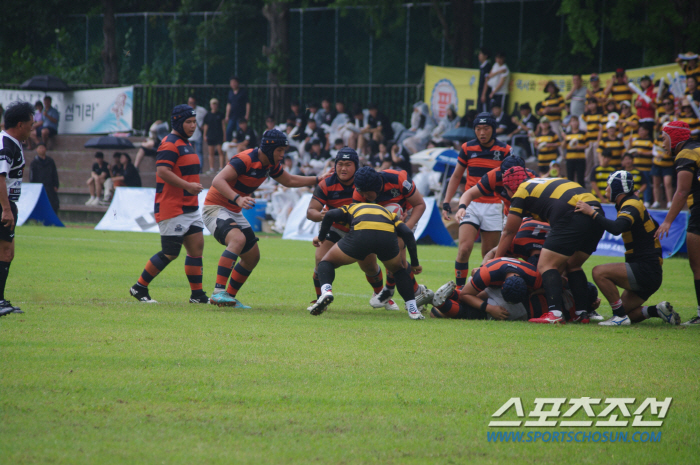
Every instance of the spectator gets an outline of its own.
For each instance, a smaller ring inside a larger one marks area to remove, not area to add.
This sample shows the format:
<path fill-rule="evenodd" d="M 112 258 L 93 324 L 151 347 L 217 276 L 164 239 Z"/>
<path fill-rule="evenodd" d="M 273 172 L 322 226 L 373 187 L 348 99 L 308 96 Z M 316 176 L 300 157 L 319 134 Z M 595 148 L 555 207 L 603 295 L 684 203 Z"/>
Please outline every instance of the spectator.
<path fill-rule="evenodd" d="M 698 59 L 698 55 L 690 51 L 684 54 L 679 54 L 675 61 L 679 64 L 686 75 L 686 79 L 691 76 L 698 78 L 700 78 L 700 64 Z"/>
<path fill-rule="evenodd" d="M 684 122 L 688 124 L 691 132 L 691 135 L 695 136 L 700 130 L 700 120 L 697 116 L 693 110 L 687 97 L 684 97 L 681 101 L 678 115 L 675 120 Z"/>
<path fill-rule="evenodd" d="M 647 190 L 648 186 L 644 178 L 639 170 L 637 170 L 634 164 L 634 154 L 627 152 L 622 156 L 621 165 L 622 163 L 622 169 L 632 174 L 633 178 L 634 186 L 634 192 L 638 197 L 642 198 L 645 191 Z"/>
<path fill-rule="evenodd" d="M 670 121 L 674 116 L 674 106 L 675 104 L 673 96 L 667 94 L 662 100 L 661 106 L 657 108 L 657 129 L 660 130 L 663 124 Z"/>
<path fill-rule="evenodd" d="M 610 121 L 606 123 L 606 132 L 599 142 L 597 150 L 599 155 L 602 155 L 603 150 L 607 149 L 611 149 L 611 159 L 609 165 L 616 170 L 621 167 L 621 157 L 624 150 L 624 146 L 617 130 L 616 122 Z M 601 159 L 598 163 L 602 164 Z"/>
<path fill-rule="evenodd" d="M 389 118 L 381 112 L 379 110 L 376 104 L 370 103 L 368 107 L 369 114 L 367 120 L 366 132 L 371 135 L 371 140 L 378 142 L 388 142 L 394 138 L 394 133 Z"/>
<path fill-rule="evenodd" d="M 335 158 L 335 155 L 336 157 L 338 151 L 342 149 L 344 147 L 344 143 L 342 139 L 335 139 L 333 145 L 332 149 L 330 151 L 331 157 Z"/>
<path fill-rule="evenodd" d="M 121 164 L 121 152 L 114 152 L 113 157 L 113 162 L 110 168 L 110 177 L 105 180 L 104 187 L 104 194 L 103 198 L 100 202 L 100 205 L 109 206 L 116 187 L 124 186 L 123 177 L 123 167 Z"/>
<path fill-rule="evenodd" d="M 700 91 L 697 85 L 698 76 L 693 75 L 686 78 L 686 87 L 685 96 L 691 97 L 693 101 L 698 102 L 700 101 Z"/>
<path fill-rule="evenodd" d="M 392 155 L 388 152 L 386 144 L 383 142 L 378 143 L 378 152 L 372 154 L 369 160 L 369 165 L 377 171 L 382 171 L 386 169 L 390 169 L 392 165 Z"/>
<path fill-rule="evenodd" d="M 34 121 L 33 126 L 33 130 L 31 136 L 32 142 L 35 144 L 39 144 L 41 140 L 41 131 L 43 124 L 43 111 L 44 107 L 41 101 L 37 100 L 34 106 L 35 110 L 33 119 Z"/>
<path fill-rule="evenodd" d="M 90 198 L 84 205 L 97 205 L 102 194 L 105 180 L 110 177 L 109 164 L 104 159 L 104 154 L 101 152 L 96 152 L 95 155 L 90 178 L 86 181 L 90 192 Z"/>
<path fill-rule="evenodd" d="M 304 159 L 305 162 L 301 168 L 306 176 L 317 175 L 323 172 L 326 163 L 331 157 L 329 153 L 323 149 L 323 143 L 318 139 L 312 139 L 306 148 L 307 155 Z"/>
<path fill-rule="evenodd" d="M 572 116 L 567 130 L 565 134 L 565 139 L 563 143 L 566 153 L 566 168 L 567 176 L 570 181 L 574 181 L 585 187 L 586 153 L 588 145 L 586 132 L 581 129 L 580 118 Z"/>
<path fill-rule="evenodd" d="M 42 143 L 47 144 L 49 139 L 57 134 L 59 121 L 60 116 L 58 110 L 52 107 L 52 98 L 47 95 L 44 98 L 44 108 L 42 113 L 43 121 L 41 132 Z"/>
<path fill-rule="evenodd" d="M 589 100 L 594 99 L 598 106 L 599 111 L 602 113 L 605 100 L 605 90 L 600 87 L 600 80 L 598 74 L 592 73 L 589 79 L 589 87 L 587 90 L 587 95 Z"/>
<path fill-rule="evenodd" d="M 317 121 L 311 117 L 307 123 L 306 127 L 304 131 L 305 137 L 305 144 L 309 143 L 312 139 L 316 139 L 320 140 L 324 149 L 328 148 L 328 139 L 327 135 L 322 128 L 318 127 Z"/>
<path fill-rule="evenodd" d="M 322 108 L 317 112 L 316 119 L 319 127 L 323 127 L 323 125 L 329 126 L 323 130 L 329 130 L 331 125 L 333 121 L 337 115 L 337 111 L 331 107 L 331 102 L 329 98 L 324 98 L 321 104 Z"/>
<path fill-rule="evenodd" d="M 198 105 L 195 97 L 191 95 L 188 99 L 188 105 L 195 110 L 196 121 L 197 125 L 193 134 L 189 139 L 195 149 L 200 161 L 200 171 L 203 165 L 203 141 L 202 128 L 204 123 L 204 119 L 207 114 L 207 110 Z"/>
<path fill-rule="evenodd" d="M 489 107 L 492 108 L 494 104 L 499 103 L 501 108 L 505 109 L 507 104 L 507 98 L 510 80 L 510 74 L 508 66 L 505 63 L 505 55 L 502 51 L 496 54 L 496 62 L 492 67 L 489 76 L 488 84 L 491 89 L 489 95 Z"/>
<path fill-rule="evenodd" d="M 406 171 L 408 175 L 408 179 L 410 180 L 412 176 L 412 166 L 410 162 L 410 158 L 406 151 L 401 149 L 401 147 L 398 143 L 391 147 L 392 169 L 398 170 L 402 170 Z"/>
<path fill-rule="evenodd" d="M 447 143 L 452 146 L 452 142 L 442 138 L 442 135 L 451 130 L 459 127 L 460 123 L 454 104 L 450 104 L 447 109 L 445 116 L 440 121 L 431 134 L 432 140 L 437 144 Z"/>
<path fill-rule="evenodd" d="M 562 129 L 561 125 L 562 113 L 565 107 L 565 103 L 564 98 L 559 94 L 559 89 L 553 81 L 548 81 L 545 85 L 544 92 L 549 95 L 541 102 L 542 106 L 539 112 L 539 115 L 546 116 L 550 123 L 551 128 L 554 133 L 561 137 L 562 135 Z"/>
<path fill-rule="evenodd" d="M 225 120 L 226 128 L 226 135 L 225 140 L 230 141 L 233 139 L 233 134 L 237 127 L 239 119 L 244 119 L 248 120 L 250 117 L 250 109 L 251 107 L 246 90 L 240 88 L 240 82 L 238 77 L 232 76 L 230 80 L 230 85 L 231 89 L 228 94 Z"/>
<path fill-rule="evenodd" d="M 538 152 L 538 169 L 540 174 L 548 173 L 550 163 L 557 158 L 557 150 L 560 144 L 560 139 L 558 135 L 552 131 L 549 118 L 545 116 L 540 119 L 540 123 L 536 135 L 536 141 Z"/>
<path fill-rule="evenodd" d="M 619 111 L 618 102 L 613 99 L 614 98 L 609 98 L 606 102 L 604 108 L 604 112 L 606 116 L 611 114 L 612 113 L 619 113 Z M 607 117 L 604 122 L 605 123 L 609 122 L 608 121 Z"/>
<path fill-rule="evenodd" d="M 631 102 L 626 100 L 621 102 L 620 103 L 620 117 L 618 121 L 618 127 L 622 134 L 624 145 L 628 147 L 639 125 L 639 120 L 637 116 L 631 112 Z"/>
<path fill-rule="evenodd" d="M 652 179 L 651 172 L 653 155 L 652 151 L 654 146 L 652 138 L 653 130 L 653 123 L 645 122 L 638 127 L 637 137 L 633 139 L 629 151 L 634 154 L 633 165 L 639 170 L 645 184 L 651 187 Z M 653 189 L 649 187 L 644 191 L 644 201 L 645 207 L 649 208 L 653 200 Z"/>
<path fill-rule="evenodd" d="M 248 124 L 248 120 L 243 118 L 239 120 L 239 125 L 238 129 L 235 134 L 232 142 L 237 145 L 237 149 L 238 153 L 239 153 L 250 148 L 254 148 L 258 145 L 258 141 L 257 136 L 255 132 Z"/>
<path fill-rule="evenodd" d="M 674 158 L 671 153 L 664 150 L 663 145 L 663 140 L 659 134 L 659 138 L 655 143 L 652 152 L 653 156 L 651 172 L 653 187 L 654 202 L 651 206 L 652 209 L 663 208 L 664 203 L 661 201 L 665 192 L 666 204 L 666 209 L 669 209 L 674 195 L 673 180 L 675 174 L 674 165 Z"/>
<path fill-rule="evenodd" d="M 474 122 L 478 113 L 476 110 L 468 110 L 465 114 L 460 121 L 460 127 L 473 128 Z"/>
<path fill-rule="evenodd" d="M 290 105 L 291 111 L 286 120 L 292 120 L 295 124 L 302 132 L 305 128 L 306 124 L 306 118 L 305 114 L 301 112 L 299 101 L 293 100 Z"/>
<path fill-rule="evenodd" d="M 538 127 L 539 121 L 532 112 L 531 106 L 527 101 L 519 107 L 520 119 L 513 117 L 512 121 L 516 128 L 510 133 L 511 145 L 513 148 L 517 147 L 525 151 L 525 155 L 523 158 L 529 158 L 533 156 L 533 150 L 530 141 L 530 136 L 533 136 Z"/>
<path fill-rule="evenodd" d="M 403 140 L 403 146 L 406 152 L 402 151 L 402 156 L 407 157 L 426 148 L 428 142 L 435 125 L 434 119 L 430 116 L 428 106 L 423 102 L 417 102 L 414 106 L 414 111 L 412 119 L 412 126 L 409 131 L 414 131 L 414 135 L 410 136 Z M 414 122 L 418 122 L 418 126 L 414 127 Z"/>
<path fill-rule="evenodd" d="M 570 115 L 577 117 L 584 115 L 586 104 L 586 99 L 588 91 L 584 85 L 580 74 L 574 74 L 572 77 L 572 90 L 567 94 L 565 98 L 570 101 Z"/>
<path fill-rule="evenodd" d="M 589 98 L 587 102 L 587 108 L 582 118 L 585 122 L 586 136 L 586 142 L 588 146 L 586 153 L 586 167 L 585 176 L 587 180 L 594 167 L 598 164 L 597 159 L 597 149 L 599 141 L 602 137 L 602 122 L 603 118 L 602 109 L 598 104 L 598 100 L 594 98 Z"/>
<path fill-rule="evenodd" d="M 478 52 L 478 60 L 480 64 L 480 68 L 477 101 L 478 99 L 476 115 L 479 112 L 489 112 L 487 95 L 492 92 L 488 85 L 488 78 L 493 65 L 489 59 L 490 57 L 490 53 L 487 49 L 483 48 Z"/>
<path fill-rule="evenodd" d="M 5 112 L 4 108 L 1 103 L 0 106 L 0 130 L 4 130 L 5 127 L 4 122 L 4 112 Z"/>
<path fill-rule="evenodd" d="M 510 134 L 516 129 L 515 125 L 512 121 L 504 112 L 499 102 L 495 102 L 493 106 L 491 112 L 496 122 L 497 126 L 496 130 L 495 135 L 498 139 L 508 143 L 510 139 Z"/>
<path fill-rule="evenodd" d="M 123 182 L 126 187 L 142 187 L 142 184 L 139 172 L 131 162 L 130 156 L 126 153 L 121 153 L 121 162 L 123 173 Z"/>
<path fill-rule="evenodd" d="M 633 92 L 628 86 L 628 78 L 623 68 L 618 68 L 615 74 L 608 83 L 605 92 L 605 96 L 611 96 L 616 102 L 631 101 L 633 96 Z"/>
<path fill-rule="evenodd" d="M 634 104 L 636 108 L 637 115 L 640 123 L 649 122 L 654 122 L 656 103 L 655 103 L 657 96 L 654 90 L 650 77 L 645 75 L 640 80 L 640 87 L 643 93 L 651 100 L 648 103 L 644 98 L 637 96 Z"/>
<path fill-rule="evenodd" d="M 157 150 L 161 142 L 170 133 L 168 123 L 157 119 L 149 128 L 149 136 L 146 141 L 143 142 L 137 153 L 134 165 L 137 170 L 144 156 L 151 156 L 155 157 L 157 154 Z"/>
<path fill-rule="evenodd" d="M 590 180 L 593 194 L 598 198 L 601 203 L 607 203 L 608 201 L 604 191 L 607 189 L 607 182 L 610 175 L 617 170 L 610 165 L 613 154 L 611 149 L 603 149 L 600 156 L 600 165 L 595 168 L 591 173 Z"/>
<path fill-rule="evenodd" d="M 319 110 L 319 104 L 315 102 L 311 102 L 310 104 L 309 102 L 308 109 L 309 113 L 307 119 L 308 120 L 315 120 Z"/>
<path fill-rule="evenodd" d="M 556 160 L 552 160 L 549 165 L 549 171 L 545 174 L 539 177 L 548 178 L 556 178 L 560 177 L 560 173 L 561 171 L 559 162 Z"/>
<path fill-rule="evenodd" d="M 59 198 L 57 192 L 59 188 L 59 181 L 58 174 L 55 162 L 51 157 L 46 155 L 46 144 L 40 143 L 36 148 L 37 155 L 31 163 L 30 168 L 29 182 L 43 184 L 53 210 L 58 214 L 59 206 Z"/>
<path fill-rule="evenodd" d="M 202 128 L 203 136 L 207 140 L 209 168 L 207 174 L 212 174 L 216 172 L 215 163 L 215 156 L 218 151 L 219 157 L 219 170 L 223 169 L 226 163 L 226 158 L 222 149 L 222 145 L 224 141 L 225 127 L 223 115 L 219 111 L 219 100 L 213 97 L 210 101 L 210 111 L 205 115 Z"/>
<path fill-rule="evenodd" d="M 268 115 L 265 122 L 266 127 L 266 131 L 269 130 L 277 128 L 276 121 L 274 115 Z"/>
<path fill-rule="evenodd" d="M 343 138 L 344 144 L 354 149 L 357 149 L 357 134 L 351 129 L 353 119 L 349 114 L 345 112 L 345 106 L 343 101 L 336 101 L 336 114 L 330 126 L 330 137 L 334 140 L 338 138 Z"/>

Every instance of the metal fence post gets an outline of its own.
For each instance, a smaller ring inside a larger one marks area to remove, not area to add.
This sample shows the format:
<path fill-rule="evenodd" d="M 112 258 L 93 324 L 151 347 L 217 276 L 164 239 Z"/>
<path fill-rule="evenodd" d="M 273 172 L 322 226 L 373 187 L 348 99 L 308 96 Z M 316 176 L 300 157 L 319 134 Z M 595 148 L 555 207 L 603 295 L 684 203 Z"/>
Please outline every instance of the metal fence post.
<path fill-rule="evenodd" d="M 518 45 L 518 60 L 517 64 L 519 69 L 521 62 L 522 39 L 523 25 L 524 5 L 524 1 L 520 0 L 520 15 L 519 22 Z M 563 21 L 563 15 L 562 18 Z"/>
<path fill-rule="evenodd" d="M 85 14 L 86 20 L 86 33 L 85 38 L 86 42 L 85 47 L 85 59 L 86 65 L 88 64 L 89 56 L 89 15 Z"/>
<path fill-rule="evenodd" d="M 333 93 L 334 97 L 334 102 L 337 101 L 337 95 L 338 73 L 338 43 L 339 21 L 339 15 L 337 7 L 334 11 L 335 11 L 335 39 L 334 62 L 334 89 Z"/>
<path fill-rule="evenodd" d="M 604 28 L 604 22 L 605 4 L 605 0 L 603 0 L 601 12 L 601 26 L 600 41 L 599 64 L 599 71 L 598 69 L 599 74 L 602 73 L 603 58 Z"/>
<path fill-rule="evenodd" d="M 147 50 L 148 38 L 147 29 L 148 27 L 147 22 L 148 12 L 144 13 L 144 65 L 145 67 L 148 63 L 147 58 Z"/>
<path fill-rule="evenodd" d="M 409 49 L 410 27 L 410 13 L 412 4 L 406 4 L 406 37 L 405 58 L 405 62 L 404 103 L 404 122 L 408 120 L 408 85 L 409 63 Z"/>
<path fill-rule="evenodd" d="M 372 29 L 373 23 L 372 17 L 370 15 L 370 20 L 369 43 L 369 56 L 368 77 L 369 87 L 368 92 L 369 92 L 368 96 L 368 100 L 372 102 L 372 78 L 373 72 L 372 68 L 373 64 L 373 33 Z"/>
<path fill-rule="evenodd" d="M 300 15 L 300 23 L 299 56 L 299 85 L 300 83 L 299 92 L 299 100 L 301 105 L 302 99 L 303 72 L 303 13 L 304 13 L 302 8 L 299 13 Z"/>
<path fill-rule="evenodd" d="M 207 55 L 208 47 L 207 38 L 208 34 L 207 23 L 207 12 L 204 12 L 204 21 L 205 25 L 204 30 L 204 54 L 203 84 L 207 84 Z"/>

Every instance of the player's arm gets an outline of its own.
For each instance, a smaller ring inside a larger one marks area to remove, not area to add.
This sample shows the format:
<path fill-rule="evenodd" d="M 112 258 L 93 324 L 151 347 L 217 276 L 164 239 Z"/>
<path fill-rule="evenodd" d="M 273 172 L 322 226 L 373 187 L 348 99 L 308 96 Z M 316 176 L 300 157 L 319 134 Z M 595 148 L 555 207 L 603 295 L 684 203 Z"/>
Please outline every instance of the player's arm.
<path fill-rule="evenodd" d="M 451 213 L 451 209 L 449 206 L 450 201 L 455 194 L 460 183 L 466 167 L 462 165 L 458 162 L 448 184 L 443 202 L 442 214 L 445 220 L 449 220 L 449 213 Z"/>
<path fill-rule="evenodd" d="M 199 183 L 188 182 L 175 174 L 170 166 L 164 165 L 159 165 L 156 169 L 157 175 L 166 183 L 184 190 L 193 195 L 198 195 L 203 190 L 203 186 Z"/>
<path fill-rule="evenodd" d="M 246 196 L 244 197 L 237 193 L 232 189 L 231 185 L 235 184 L 237 177 L 237 171 L 228 163 L 215 177 L 212 182 L 212 187 L 216 188 L 218 192 L 228 199 L 230 203 L 234 204 L 244 209 L 249 209 L 256 204 L 254 198 Z"/>
<path fill-rule="evenodd" d="M 691 189 L 694 173 L 688 170 L 682 170 L 677 172 L 677 188 L 672 200 L 671 208 L 669 210 L 663 222 L 658 228 L 655 237 L 661 240 L 665 235 L 668 236 L 671 225 L 685 205 Z M 5 208 L 3 204 L 3 209 Z"/>
<path fill-rule="evenodd" d="M 407 224 L 400 222 L 396 229 L 397 236 L 403 240 L 409 252 L 411 268 L 413 269 L 414 273 L 420 273 L 422 269 L 419 264 L 417 252 L 417 247 L 415 237 L 412 231 Z"/>
<path fill-rule="evenodd" d="M 320 229 L 319 228 L 318 238 L 321 242 L 325 241 L 327 235 L 333 223 L 338 222 L 342 222 L 349 223 L 348 214 L 342 209 L 339 208 L 328 211 L 323 218 Z"/>
<path fill-rule="evenodd" d="M 309 204 L 307 211 L 307 219 L 314 222 L 321 222 L 327 212 L 323 212 L 323 205 L 316 198 L 312 198 Z"/>
<path fill-rule="evenodd" d="M 513 207 L 511 203 L 511 212 L 508 216 L 495 254 L 495 258 L 505 257 L 522 223 L 522 217 L 512 213 Z"/>
<path fill-rule="evenodd" d="M 622 211 L 619 212 L 617 218 L 614 220 L 607 219 L 604 214 L 594 208 L 590 205 L 578 200 L 575 211 L 580 212 L 592 217 L 594 221 L 603 227 L 607 231 L 614 235 L 619 235 L 632 229 L 633 221 L 630 217 L 629 213 Z"/>
<path fill-rule="evenodd" d="M 483 311 L 490 314 L 493 318 L 501 320 L 507 319 L 509 315 L 506 309 L 502 307 L 489 304 L 487 300 L 483 300 L 478 296 L 481 291 L 477 290 L 470 280 L 462 289 L 459 295 L 459 301 L 474 308 L 479 308 Z"/>
<path fill-rule="evenodd" d="M 464 216 L 468 207 L 472 201 L 479 198 L 483 196 L 482 192 L 479 188 L 477 184 L 464 192 L 460 198 L 459 203 L 459 208 L 455 216 L 456 221 L 460 222 Z"/>
<path fill-rule="evenodd" d="M 416 189 L 414 189 L 414 193 L 410 196 L 406 198 L 407 202 L 413 207 L 413 212 L 410 218 L 406 221 L 406 225 L 409 229 L 413 229 L 427 208 L 425 202 L 421 193 Z"/>
<path fill-rule="evenodd" d="M 496 253 L 498 246 L 496 246 L 485 254 L 482 261 L 482 266 L 488 261 L 493 259 L 496 258 Z"/>
<path fill-rule="evenodd" d="M 324 179 L 330 175 L 330 173 L 320 176 L 308 176 L 292 175 L 285 171 L 283 171 L 279 176 L 275 178 L 278 183 L 286 187 L 293 188 L 308 186 L 314 186 L 323 179 Z"/>

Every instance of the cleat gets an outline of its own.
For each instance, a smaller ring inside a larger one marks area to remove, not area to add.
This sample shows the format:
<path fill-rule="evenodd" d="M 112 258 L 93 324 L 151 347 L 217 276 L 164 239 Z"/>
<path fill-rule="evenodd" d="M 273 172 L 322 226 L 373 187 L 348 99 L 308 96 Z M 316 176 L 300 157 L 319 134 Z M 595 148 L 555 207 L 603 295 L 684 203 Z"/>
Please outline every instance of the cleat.
<path fill-rule="evenodd" d="M 157 303 L 157 301 L 153 300 L 150 296 L 147 288 L 146 288 L 137 284 L 130 288 L 130 294 L 140 302 L 149 303 Z"/>
<path fill-rule="evenodd" d="M 331 291 L 326 291 L 328 292 L 323 292 L 321 296 L 314 304 L 307 308 L 311 315 L 317 316 L 325 312 L 329 304 L 333 302 L 334 298 Z"/>
<path fill-rule="evenodd" d="M 527 320 L 532 323 L 549 324 L 565 324 L 563 316 L 556 316 L 551 312 L 547 312 L 540 317 Z"/>
<path fill-rule="evenodd" d="M 391 299 L 389 299 L 386 303 L 384 307 L 386 310 L 393 311 L 399 311 L 400 309 L 396 303 Z"/>
<path fill-rule="evenodd" d="M 456 285 L 454 281 L 450 281 L 442 286 L 434 293 L 433 304 L 435 306 L 439 306 L 445 303 L 454 292 L 456 288 Z"/>
<path fill-rule="evenodd" d="M 668 301 L 664 301 L 656 305 L 657 313 L 661 319 L 670 324 L 675 325 L 679 325 L 681 321 L 680 316 L 674 310 L 672 305 Z"/>
<path fill-rule="evenodd" d="M 434 306 L 431 310 L 430 315 L 431 318 L 447 318 L 435 307 Z"/>
<path fill-rule="evenodd" d="M 622 317 L 617 316 L 613 316 L 613 317 L 605 321 L 598 323 L 599 325 L 604 326 L 618 326 L 629 325 L 631 324 L 630 320 L 628 316 Z"/>
<path fill-rule="evenodd" d="M 421 320 L 425 318 L 417 307 L 414 311 L 411 311 L 406 305 L 406 309 L 410 318 L 413 320 Z"/>
<path fill-rule="evenodd" d="M 700 325 L 700 316 L 696 316 L 691 319 L 682 324 L 682 325 L 687 326 Z"/>
<path fill-rule="evenodd" d="M 210 299 L 210 303 L 217 306 L 222 307 L 229 307 L 243 309 L 250 309 L 251 307 L 243 304 L 235 297 L 231 295 L 225 291 L 221 291 L 214 293 Z"/>
<path fill-rule="evenodd" d="M 433 300 L 435 293 L 431 290 L 426 289 L 426 290 L 417 296 L 416 297 L 416 305 L 420 308 L 426 308 L 427 305 L 433 305 Z"/>
<path fill-rule="evenodd" d="M 390 289 L 385 286 L 379 294 L 373 294 L 373 297 L 369 300 L 370 305 L 374 308 L 386 308 L 386 304 L 388 300 L 390 300 L 394 293 L 394 289 Z"/>
<path fill-rule="evenodd" d="M 416 299 L 419 310 L 422 312 L 428 311 L 428 309 L 426 305 L 424 305 L 418 304 L 418 301 L 419 297 L 427 293 L 427 292 L 431 292 L 433 291 L 429 291 L 425 285 L 419 284 L 417 290 L 414 295 Z M 430 304 L 432 300 L 431 296 L 431 301 L 426 304 Z"/>
<path fill-rule="evenodd" d="M 594 310 L 590 310 L 592 311 L 588 311 L 588 316 L 589 320 L 594 321 L 603 321 L 604 319 L 604 317 L 599 314 Z"/>
<path fill-rule="evenodd" d="M 590 318 L 587 311 L 586 313 L 585 311 L 578 315 L 574 315 L 573 320 L 572 318 L 571 323 L 586 324 L 590 323 Z"/>
<path fill-rule="evenodd" d="M 0 309 L 10 309 L 12 310 L 8 313 L 16 313 L 21 314 L 25 313 L 19 308 L 21 307 L 13 306 L 9 300 L 0 300 Z"/>
<path fill-rule="evenodd" d="M 191 295 L 189 302 L 192 303 L 208 304 L 210 303 L 210 299 L 209 298 L 205 293 L 195 295 Z"/>

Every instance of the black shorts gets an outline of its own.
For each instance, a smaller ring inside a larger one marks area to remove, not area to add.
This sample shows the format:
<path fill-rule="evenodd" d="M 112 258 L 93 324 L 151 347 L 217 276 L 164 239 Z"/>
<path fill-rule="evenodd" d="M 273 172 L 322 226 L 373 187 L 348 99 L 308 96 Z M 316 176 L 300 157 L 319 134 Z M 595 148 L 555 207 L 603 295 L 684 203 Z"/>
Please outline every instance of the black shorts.
<path fill-rule="evenodd" d="M 554 224 L 551 224 L 551 230 L 546 237 L 543 248 L 566 256 L 572 256 L 576 251 L 581 251 L 590 256 L 596 249 L 598 244 L 604 233 L 604 229 L 589 216 L 582 213 L 576 213 L 572 210 L 562 215 Z"/>
<path fill-rule="evenodd" d="M 657 261 L 651 261 L 647 262 L 642 262 L 626 263 L 627 275 L 630 286 L 630 290 L 643 299 L 646 300 L 652 296 L 661 286 L 663 278 L 663 273 L 661 264 Z"/>
<path fill-rule="evenodd" d="M 15 233 L 15 228 L 18 216 L 18 211 L 15 202 L 10 202 L 11 210 L 13 215 L 14 221 L 13 227 L 11 229 L 6 227 L 4 224 L 0 223 L 0 240 L 7 242 L 13 242 Z M 0 205 L 0 214 L 2 214 L 2 208 Z"/>
<path fill-rule="evenodd" d="M 687 232 L 695 234 L 700 236 L 700 204 L 694 204 L 690 211 L 689 221 L 688 223 Z"/>
<path fill-rule="evenodd" d="M 223 136 L 220 138 L 207 138 L 207 145 L 210 146 L 215 146 L 222 145 L 223 143 Z"/>
<path fill-rule="evenodd" d="M 399 253 L 398 239 L 396 234 L 387 231 L 369 230 L 354 230 L 350 232 L 337 243 L 338 247 L 347 255 L 359 261 L 364 260 L 369 254 L 376 254 L 379 261 L 386 261 L 395 258 Z"/>

